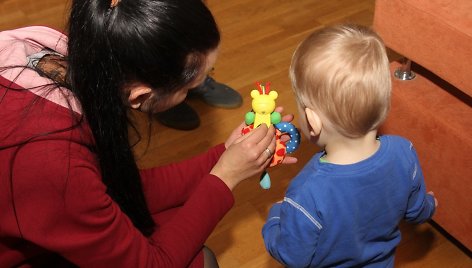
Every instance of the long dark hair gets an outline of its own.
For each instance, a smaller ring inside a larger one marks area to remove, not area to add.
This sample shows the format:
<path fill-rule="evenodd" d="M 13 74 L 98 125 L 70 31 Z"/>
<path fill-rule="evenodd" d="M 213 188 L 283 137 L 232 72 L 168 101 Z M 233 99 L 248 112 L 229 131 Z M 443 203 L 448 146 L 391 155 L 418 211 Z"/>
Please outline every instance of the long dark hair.
<path fill-rule="evenodd" d="M 122 0 L 112 8 L 110 0 L 73 0 L 69 24 L 68 57 L 67 79 L 71 90 L 77 97 L 81 104 L 84 115 L 93 133 L 95 141 L 95 150 L 100 164 L 101 172 L 109 194 L 129 217 L 137 228 L 146 236 L 151 234 L 155 225 L 150 215 L 144 196 L 139 173 L 128 138 L 129 111 L 124 101 L 124 87 L 133 82 L 143 83 L 151 87 L 158 96 L 166 96 L 194 80 L 203 67 L 207 53 L 218 46 L 220 39 L 219 31 L 211 13 L 201 0 Z"/>

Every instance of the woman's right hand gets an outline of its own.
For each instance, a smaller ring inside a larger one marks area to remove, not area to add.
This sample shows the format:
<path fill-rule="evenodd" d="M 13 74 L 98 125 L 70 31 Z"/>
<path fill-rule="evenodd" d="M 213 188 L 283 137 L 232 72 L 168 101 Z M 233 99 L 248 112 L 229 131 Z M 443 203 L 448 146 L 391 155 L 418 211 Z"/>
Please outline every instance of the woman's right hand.
<path fill-rule="evenodd" d="M 233 142 L 222 155 L 219 160 L 213 168 L 210 173 L 218 177 L 232 190 L 238 184 L 245 179 L 262 172 L 268 165 L 272 156 L 266 149 L 268 148 L 273 153 L 275 149 L 275 130 L 273 126 L 269 128 L 264 124 L 263 124 L 249 133 L 240 137 Z"/>

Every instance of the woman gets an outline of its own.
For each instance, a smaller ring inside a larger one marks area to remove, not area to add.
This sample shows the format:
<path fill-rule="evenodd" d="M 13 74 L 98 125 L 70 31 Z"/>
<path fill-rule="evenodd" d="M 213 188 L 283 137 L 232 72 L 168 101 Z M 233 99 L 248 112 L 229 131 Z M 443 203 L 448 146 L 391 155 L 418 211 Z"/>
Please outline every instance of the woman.
<path fill-rule="evenodd" d="M 138 171 L 128 139 L 129 109 L 138 109 L 151 114 L 165 110 L 183 101 L 190 89 L 200 84 L 216 60 L 220 36 L 215 22 L 209 10 L 200 0 L 173 1 L 125 0 L 73 0 L 67 37 L 46 27 L 29 27 L 0 33 L 0 108 L 0 187 L 0 267 L 29 265 L 101 267 L 217 267 L 217 263 L 203 244 L 217 223 L 231 207 L 234 201 L 231 191 L 239 182 L 262 171 L 267 164 L 275 147 L 274 130 L 261 127 L 247 135 L 240 137 L 240 127 L 236 128 L 225 143 L 210 149 L 206 153 L 180 163 Z"/>

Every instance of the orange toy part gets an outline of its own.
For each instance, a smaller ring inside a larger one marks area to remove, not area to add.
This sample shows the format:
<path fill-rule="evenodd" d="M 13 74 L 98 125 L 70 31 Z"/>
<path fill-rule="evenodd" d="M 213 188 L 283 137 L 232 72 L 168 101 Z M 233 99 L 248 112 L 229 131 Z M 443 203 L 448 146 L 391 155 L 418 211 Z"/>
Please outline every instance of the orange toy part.
<path fill-rule="evenodd" d="M 276 146 L 275 151 L 270 163 L 269 167 L 272 167 L 277 165 L 281 163 L 285 157 L 286 155 L 286 144 L 285 142 L 281 140 L 282 133 L 277 128 L 276 131 Z M 248 133 L 253 130 L 254 126 L 255 125 L 251 124 L 243 128 L 241 132 L 244 135 Z"/>

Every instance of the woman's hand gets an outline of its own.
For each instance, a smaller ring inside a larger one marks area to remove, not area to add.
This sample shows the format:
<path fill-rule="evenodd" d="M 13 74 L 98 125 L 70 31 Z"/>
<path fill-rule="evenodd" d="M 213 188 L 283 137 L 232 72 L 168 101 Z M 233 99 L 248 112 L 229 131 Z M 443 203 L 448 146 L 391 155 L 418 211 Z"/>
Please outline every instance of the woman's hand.
<path fill-rule="evenodd" d="M 244 121 L 235 129 L 234 129 L 228 138 L 225 142 L 225 147 L 228 148 L 234 141 L 242 136 L 241 130 L 242 132 L 242 130 L 246 125 Z M 294 117 L 293 114 L 287 114 L 282 117 L 282 121 L 286 122 L 290 122 L 292 121 Z M 283 107 L 280 106 L 275 108 L 275 112 L 279 112 L 281 115 L 283 111 Z"/>
<path fill-rule="evenodd" d="M 243 180 L 262 172 L 268 165 L 273 154 L 269 152 L 275 152 L 275 130 L 272 125 L 269 129 L 264 123 L 262 125 L 245 135 L 241 136 L 241 134 L 232 142 L 227 145 L 227 149 L 222 155 L 219 160 L 213 168 L 210 173 L 220 178 L 231 190 Z"/>
<path fill-rule="evenodd" d="M 273 126 L 269 128 L 264 124 L 245 135 L 242 135 L 241 131 L 246 125 L 243 121 L 229 136 L 225 143 L 226 150 L 213 168 L 210 173 L 220 178 L 232 190 L 239 182 L 263 171 L 268 165 L 275 149 L 275 130 Z M 297 163 L 296 157 L 286 156 L 282 163 L 287 164 Z M 287 122 L 291 122 L 294 117 L 291 113 L 282 117 L 282 121 Z M 274 110 L 282 114 L 284 107 L 278 107 Z"/>
<path fill-rule="evenodd" d="M 239 138 L 243 136 L 242 131 L 242 130 L 246 125 L 244 121 L 238 126 L 238 127 L 233 130 L 228 138 L 225 142 L 225 148 L 227 149 Z"/>

